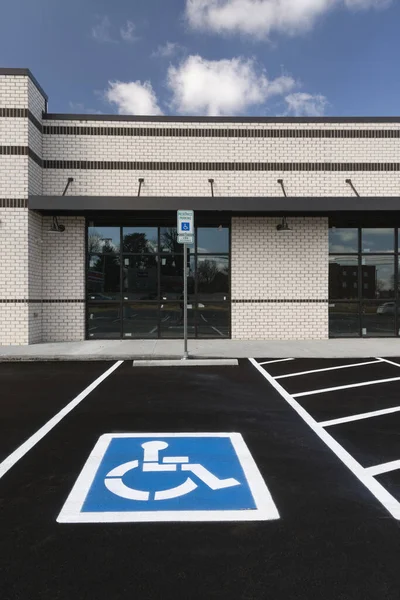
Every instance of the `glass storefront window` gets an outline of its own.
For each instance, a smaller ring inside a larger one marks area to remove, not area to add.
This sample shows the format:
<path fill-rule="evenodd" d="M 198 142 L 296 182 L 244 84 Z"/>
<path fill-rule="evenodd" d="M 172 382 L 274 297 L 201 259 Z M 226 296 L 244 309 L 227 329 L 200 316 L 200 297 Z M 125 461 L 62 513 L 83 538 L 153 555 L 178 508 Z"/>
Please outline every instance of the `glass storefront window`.
<path fill-rule="evenodd" d="M 333 228 L 335 227 L 329 229 L 329 253 L 357 253 L 359 250 L 358 245 L 358 241 L 359 237 L 357 228 Z"/>
<path fill-rule="evenodd" d="M 123 256 L 123 263 L 122 273 L 123 281 L 123 300 L 154 300 L 158 299 L 158 257 L 154 256 Z"/>
<path fill-rule="evenodd" d="M 209 338 L 228 338 L 230 335 L 230 328 L 229 323 L 230 319 L 229 304 L 214 302 L 199 302 L 197 306 L 197 315 L 198 337 Z"/>
<path fill-rule="evenodd" d="M 183 245 L 178 243 L 178 235 L 176 227 L 162 227 L 160 230 L 160 252 L 164 253 L 179 254 L 183 254 Z"/>
<path fill-rule="evenodd" d="M 87 300 L 89 338 L 130 339 L 183 338 L 183 315 L 184 261 L 187 260 L 188 276 L 188 313 L 190 337 L 230 337 L 230 284 L 229 227 L 201 227 L 196 229 L 195 239 L 199 241 L 199 246 L 192 244 L 185 259 L 183 245 L 178 244 L 176 227 L 142 225 L 140 220 L 141 225 L 110 227 L 93 223 L 88 229 Z"/>
<path fill-rule="evenodd" d="M 229 260 L 227 256 L 199 256 L 197 263 L 197 279 L 198 285 L 197 292 L 199 296 L 204 299 L 218 298 L 222 300 L 226 299 L 229 293 Z"/>
<path fill-rule="evenodd" d="M 159 305 L 150 303 L 131 303 L 123 305 L 122 309 L 123 323 L 123 337 L 129 339 L 129 338 L 140 339 L 150 339 L 157 337 L 159 317 Z"/>
<path fill-rule="evenodd" d="M 168 302 L 160 304 L 160 334 L 161 338 L 183 338 L 184 320 L 184 307 L 183 298 L 179 302 L 173 303 Z M 193 301 L 188 301 L 188 338 L 195 338 L 195 310 Z"/>
<path fill-rule="evenodd" d="M 88 333 L 89 339 L 115 339 L 120 337 L 121 333 L 121 322 L 120 318 L 121 314 L 121 309 L 119 304 L 109 305 L 104 304 L 98 305 L 88 304 Z"/>
<path fill-rule="evenodd" d="M 144 254 L 148 253 L 153 254 L 157 252 L 158 246 L 158 228 L 154 227 L 125 227 L 123 230 L 123 252 L 134 254 Z"/>
<path fill-rule="evenodd" d="M 229 253 L 229 227 L 217 227 L 213 228 L 205 227 L 199 227 L 197 230 L 197 251 L 199 254 L 204 253 L 210 254 L 215 253 Z"/>
<path fill-rule="evenodd" d="M 373 337 L 390 337 L 395 335 L 395 315 L 398 311 L 396 303 L 394 302 L 374 302 L 362 303 L 361 319 L 362 335 Z"/>
<path fill-rule="evenodd" d="M 354 303 L 332 302 L 329 303 L 329 330 L 331 335 L 335 337 L 360 337 L 360 307 L 359 303 Z"/>
<path fill-rule="evenodd" d="M 120 227 L 101 227 L 89 227 L 88 232 L 88 252 L 92 254 L 97 253 L 97 254 L 101 253 L 114 254 L 119 253 L 120 247 Z"/>
<path fill-rule="evenodd" d="M 362 277 L 362 297 L 366 299 L 393 298 L 395 294 L 394 278 L 395 270 L 394 256 L 363 256 L 361 269 Z"/>
<path fill-rule="evenodd" d="M 329 296 L 331 300 L 348 299 L 358 299 L 359 275 L 358 256 L 329 256 Z"/>
<path fill-rule="evenodd" d="M 362 231 L 362 253 L 394 253 L 394 228 L 364 228 Z"/>
<path fill-rule="evenodd" d="M 120 299 L 120 261 L 119 256 L 111 255 L 91 255 L 89 259 L 87 275 L 87 292 L 89 301 L 107 301 Z"/>

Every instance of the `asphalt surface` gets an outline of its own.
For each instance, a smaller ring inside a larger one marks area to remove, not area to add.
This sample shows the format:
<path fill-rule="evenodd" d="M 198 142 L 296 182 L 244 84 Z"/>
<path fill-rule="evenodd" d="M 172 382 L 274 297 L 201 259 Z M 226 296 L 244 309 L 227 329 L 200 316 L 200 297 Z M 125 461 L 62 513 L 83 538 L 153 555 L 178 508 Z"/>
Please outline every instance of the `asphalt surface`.
<path fill-rule="evenodd" d="M 249 599 L 398 600 L 400 583 L 398 560 L 400 549 L 399 523 L 248 361 L 241 361 L 239 367 L 133 369 L 130 362 L 123 363 L 0 479 L 0 597 L 5 600 L 94 600 L 189 598 Z M 280 513 L 280 520 L 262 522 L 61 524 L 55 521 L 99 437 L 106 433 L 138 433 L 143 432 L 241 432 Z M 0 462 L 113 363 L 26 364 L 0 364 Z M 399 436 L 400 412 L 328 428 L 330 433 L 365 467 L 400 458 Z M 318 422 L 400 405 L 400 381 L 297 397 L 298 401 Z M 290 394 L 400 376 L 400 367 L 383 363 L 277 380 Z M 349 360 L 300 360 L 264 365 L 271 377 L 365 361 Z M 376 477 L 400 500 L 399 470 Z"/>

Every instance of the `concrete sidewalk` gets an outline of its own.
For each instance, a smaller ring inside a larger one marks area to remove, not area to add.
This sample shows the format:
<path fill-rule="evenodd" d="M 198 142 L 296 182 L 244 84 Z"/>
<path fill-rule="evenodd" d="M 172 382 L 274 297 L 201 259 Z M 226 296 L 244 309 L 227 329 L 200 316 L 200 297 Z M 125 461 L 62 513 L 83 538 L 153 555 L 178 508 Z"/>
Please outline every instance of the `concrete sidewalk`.
<path fill-rule="evenodd" d="M 192 358 L 245 358 L 249 357 L 260 358 L 356 358 L 380 356 L 388 357 L 400 356 L 400 339 L 338 339 L 311 341 L 246 341 L 224 340 L 189 340 L 189 353 Z M 113 341 L 103 340 L 62 343 L 46 343 L 28 346 L 0 346 L 0 361 L 65 360 L 96 360 L 174 358 L 181 358 L 183 350 L 183 340 L 161 340 Z"/>

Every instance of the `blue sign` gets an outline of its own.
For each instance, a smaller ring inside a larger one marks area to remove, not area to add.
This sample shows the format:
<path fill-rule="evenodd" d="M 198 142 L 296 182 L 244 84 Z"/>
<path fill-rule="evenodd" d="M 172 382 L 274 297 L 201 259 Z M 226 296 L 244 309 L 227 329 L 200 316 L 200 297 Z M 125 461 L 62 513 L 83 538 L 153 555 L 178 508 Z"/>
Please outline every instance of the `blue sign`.
<path fill-rule="evenodd" d="M 190 223 L 188 222 L 182 222 L 181 225 L 181 231 L 185 232 L 189 232 L 190 230 Z"/>
<path fill-rule="evenodd" d="M 57 520 L 63 523 L 90 522 L 183 521 L 267 520 L 280 518 L 278 512 L 266 485 L 241 435 L 236 433 L 147 434 L 108 434 L 100 438 L 77 481 Z"/>

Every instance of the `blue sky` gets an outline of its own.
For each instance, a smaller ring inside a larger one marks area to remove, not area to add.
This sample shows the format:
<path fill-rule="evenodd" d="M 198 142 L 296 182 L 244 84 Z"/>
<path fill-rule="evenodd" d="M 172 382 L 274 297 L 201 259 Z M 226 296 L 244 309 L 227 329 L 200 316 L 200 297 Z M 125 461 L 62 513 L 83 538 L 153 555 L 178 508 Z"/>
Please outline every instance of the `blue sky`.
<path fill-rule="evenodd" d="M 49 96 L 49 111 L 54 112 L 91 112 L 133 114 L 251 115 L 295 115 L 382 116 L 399 114 L 400 80 L 399 58 L 400 52 L 400 1 L 396 0 L 116 0 L 14 0 L 4 4 L 0 24 L 0 67 L 29 67 Z"/>

